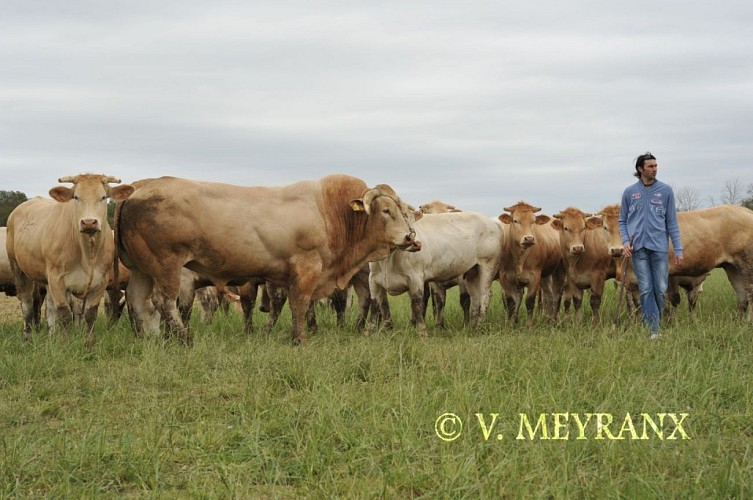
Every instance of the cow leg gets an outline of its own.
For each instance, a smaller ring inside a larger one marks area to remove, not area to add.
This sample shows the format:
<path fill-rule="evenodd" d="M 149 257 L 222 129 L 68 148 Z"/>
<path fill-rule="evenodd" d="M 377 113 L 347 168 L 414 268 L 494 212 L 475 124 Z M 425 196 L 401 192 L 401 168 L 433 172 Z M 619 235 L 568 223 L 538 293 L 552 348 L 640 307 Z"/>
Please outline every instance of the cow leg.
<path fill-rule="evenodd" d="M 307 341 L 306 334 L 306 318 L 312 304 L 311 299 L 317 281 L 319 277 L 318 273 L 311 269 L 299 270 L 293 274 L 295 276 L 288 291 L 288 300 L 292 319 L 291 338 L 293 345 L 306 345 Z"/>
<path fill-rule="evenodd" d="M 39 324 L 39 313 L 35 301 L 35 291 L 39 288 L 30 279 L 15 268 L 14 267 L 17 296 L 21 304 L 21 307 L 24 320 L 24 336 L 27 341 L 33 331 Z"/>
<path fill-rule="evenodd" d="M 446 305 L 446 289 L 440 285 L 435 283 L 430 283 L 429 288 L 434 314 L 435 324 L 440 328 L 445 329 L 445 317 L 444 313 Z M 423 308 L 423 314 L 425 319 L 426 310 Z"/>
<path fill-rule="evenodd" d="M 740 271 L 744 285 L 744 289 L 746 293 L 745 302 L 739 309 L 742 309 L 743 317 L 746 309 L 748 312 L 748 320 L 753 323 L 753 262 L 751 262 L 749 268 Z"/>
<path fill-rule="evenodd" d="M 108 327 L 112 327 L 118 322 L 123 310 L 120 300 L 122 296 L 122 291 L 119 284 L 112 284 L 114 285 L 107 288 L 105 298 L 105 311 L 108 318 Z"/>
<path fill-rule="evenodd" d="M 519 288 L 505 278 L 504 274 L 500 275 L 500 280 L 503 290 L 503 299 L 508 315 L 508 319 L 512 321 L 513 325 L 517 326 L 519 321 L 519 310 L 522 300 L 522 288 Z"/>
<path fill-rule="evenodd" d="M 315 309 L 315 302 L 310 302 L 308 310 L 306 314 L 306 319 L 307 331 L 310 333 L 317 333 L 317 323 Z"/>
<path fill-rule="evenodd" d="M 590 304 L 592 312 L 592 326 L 597 328 L 600 324 L 600 307 L 602 298 L 602 294 L 595 291 L 592 287 L 590 297 Z"/>
<path fill-rule="evenodd" d="M 680 287 L 678 278 L 674 276 L 670 276 L 668 280 L 668 286 L 665 295 L 664 309 L 662 312 L 666 321 L 671 322 L 675 321 L 676 317 L 676 310 L 681 301 Z"/>
<path fill-rule="evenodd" d="M 179 287 L 176 301 L 176 306 L 179 311 L 182 327 L 187 329 L 190 325 L 190 321 L 193 305 L 196 295 L 196 282 L 197 276 L 194 272 L 182 267 L 180 275 Z"/>
<path fill-rule="evenodd" d="M 359 306 L 359 314 L 356 325 L 356 329 L 359 331 L 363 331 L 366 324 L 372 300 L 369 292 L 368 283 L 365 284 L 359 281 L 354 281 L 353 288 L 358 298 Z"/>
<path fill-rule="evenodd" d="M 570 307 L 573 301 L 573 297 L 572 292 L 569 286 L 567 286 L 563 294 L 563 312 L 565 315 L 569 315 Z"/>
<path fill-rule="evenodd" d="M 132 270 L 132 274 L 127 286 L 126 293 L 126 297 L 129 313 L 137 336 L 146 333 L 155 333 L 159 332 L 160 320 L 159 314 L 156 310 L 153 303 L 150 299 L 154 285 L 151 277 L 140 271 L 136 270 Z"/>
<path fill-rule="evenodd" d="M 383 320 L 383 326 L 387 329 L 392 328 L 392 323 L 386 289 L 379 284 L 372 276 L 370 276 L 369 283 L 370 294 L 372 298 L 372 308 L 378 310 L 378 314 L 373 309 L 363 334 L 368 336 L 377 330 L 379 320 Z"/>
<path fill-rule="evenodd" d="M 464 324 L 470 324 L 470 295 L 464 282 L 459 283 L 459 301 L 462 311 L 463 309 Z"/>
<path fill-rule="evenodd" d="M 283 287 L 279 287 L 267 282 L 265 288 L 268 298 L 269 315 L 265 327 L 265 332 L 270 333 L 278 320 L 285 303 L 288 299 L 288 295 L 286 291 Z"/>
<path fill-rule="evenodd" d="M 590 302 L 592 313 L 592 327 L 598 327 L 601 323 L 600 312 L 600 308 L 606 281 L 606 273 L 593 275 L 591 283 Z"/>
<path fill-rule="evenodd" d="M 740 318 L 744 317 L 748 305 L 749 297 L 749 293 L 746 289 L 745 282 L 742 275 L 737 268 L 726 263 L 723 267 L 734 290 L 737 298 L 737 311 Z M 753 322 L 753 308 L 751 308 L 751 319 Z"/>
<path fill-rule="evenodd" d="M 49 311 L 51 304 L 54 309 L 54 320 L 48 325 L 51 333 L 55 333 L 59 327 L 65 333 L 66 330 L 73 321 L 73 313 L 68 300 L 68 295 L 61 277 L 56 279 L 50 279 L 48 286 L 47 305 L 49 318 Z M 48 277 L 51 274 L 48 270 Z"/>
<path fill-rule="evenodd" d="M 433 283 L 425 283 L 423 293 L 423 306 L 424 314 L 428 314 L 428 307 L 430 300 L 431 300 L 435 322 L 436 324 L 437 316 L 436 304 L 434 300 L 434 294 L 433 287 L 436 285 Z"/>
<path fill-rule="evenodd" d="M 46 292 L 46 288 L 41 287 L 36 284 L 32 284 L 32 296 L 31 300 L 32 308 L 32 314 L 31 323 L 34 328 L 38 328 L 41 321 L 41 310 L 47 294 Z"/>
<path fill-rule="evenodd" d="M 568 287 L 569 294 L 572 300 L 573 309 L 575 310 L 576 323 L 579 324 L 582 322 L 583 311 L 582 307 L 583 297 L 583 291 L 576 286 L 570 284 Z"/>
<path fill-rule="evenodd" d="M 267 284 L 265 283 L 260 285 L 260 289 L 259 293 L 261 293 L 259 310 L 262 312 L 269 313 L 271 308 L 270 294 L 267 288 Z"/>
<path fill-rule="evenodd" d="M 347 306 L 347 302 L 348 288 L 344 290 L 336 289 L 333 293 L 330 298 L 332 307 L 334 309 L 336 316 L 336 325 L 341 328 L 345 322 L 345 314 Z"/>
<path fill-rule="evenodd" d="M 86 326 L 86 345 L 90 350 L 95 344 L 94 332 L 95 322 L 98 314 L 99 304 L 99 300 L 94 300 L 91 305 L 87 300 L 84 304 L 85 309 L 83 316 Z"/>
<path fill-rule="evenodd" d="M 526 322 L 528 327 L 533 327 L 534 318 L 534 313 L 536 301 L 539 294 L 539 288 L 533 288 L 529 285 L 527 294 L 525 299 L 526 315 Z M 540 307 L 543 307 L 541 299 L 540 302 Z"/>
<path fill-rule="evenodd" d="M 180 312 L 177 305 L 177 299 L 179 292 L 179 287 L 180 280 L 173 280 L 172 284 L 167 280 L 160 282 L 156 282 L 152 296 L 152 300 L 162 319 L 165 323 L 165 336 L 176 335 L 187 345 L 192 344 L 191 334 L 187 326 L 183 323 Z"/>
<path fill-rule="evenodd" d="M 427 335 L 427 331 L 425 321 L 425 315 L 423 309 L 423 292 L 424 288 L 423 283 L 419 286 L 412 286 L 409 292 L 411 300 L 411 308 L 413 317 L 415 320 L 415 325 L 420 336 L 425 338 Z"/>
<path fill-rule="evenodd" d="M 215 314 L 219 307 L 220 296 L 226 294 L 223 287 L 221 292 L 219 287 L 211 286 L 205 286 L 195 290 L 195 298 L 197 298 L 200 304 L 201 320 L 204 324 L 211 325 Z"/>
<path fill-rule="evenodd" d="M 243 313 L 244 321 L 244 333 L 249 334 L 253 328 L 253 312 L 257 298 L 259 289 L 263 285 L 256 280 L 252 280 L 238 288 L 239 299 Z"/>
<path fill-rule="evenodd" d="M 478 327 L 485 319 L 490 298 L 491 286 L 494 276 L 486 266 L 479 265 L 465 274 L 463 281 L 470 300 L 469 309 L 469 320 L 468 325 L 474 328 Z"/>
<path fill-rule="evenodd" d="M 45 315 L 49 331 L 51 332 L 55 331 L 56 317 L 56 309 L 54 304 L 50 295 L 48 294 L 44 300 L 45 304 Z"/>

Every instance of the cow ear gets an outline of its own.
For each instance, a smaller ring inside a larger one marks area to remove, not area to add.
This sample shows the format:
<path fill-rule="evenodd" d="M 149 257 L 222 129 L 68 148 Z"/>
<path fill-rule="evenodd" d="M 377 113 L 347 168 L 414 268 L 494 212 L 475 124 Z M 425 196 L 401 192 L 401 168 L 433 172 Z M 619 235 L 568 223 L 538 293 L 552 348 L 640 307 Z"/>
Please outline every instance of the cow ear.
<path fill-rule="evenodd" d="M 597 229 L 601 227 L 602 227 L 602 221 L 600 217 L 593 216 L 595 217 L 590 217 L 586 219 L 586 228 L 590 230 Z"/>
<path fill-rule="evenodd" d="M 510 214 L 502 213 L 504 214 L 499 215 L 498 218 L 502 223 L 507 224 L 512 224 L 512 218 Z"/>
<path fill-rule="evenodd" d="M 541 225 L 545 224 L 551 220 L 550 216 L 544 215 L 537 215 L 535 219 L 536 224 Z"/>
<path fill-rule="evenodd" d="M 552 224 L 551 224 L 553 228 L 558 230 L 562 229 L 563 225 L 561 220 L 557 218 L 555 218 L 554 220 L 553 218 Z"/>
<path fill-rule="evenodd" d="M 353 199 L 355 200 L 351 200 L 350 204 L 353 211 L 358 212 L 364 212 L 368 215 L 369 214 L 369 210 L 368 206 L 364 203 L 363 199 Z"/>
<path fill-rule="evenodd" d="M 58 186 L 53 188 L 49 192 L 50 196 L 57 201 L 62 202 L 67 202 L 73 198 L 73 190 L 64 186 Z"/>
<path fill-rule="evenodd" d="M 423 216 L 424 214 L 420 211 L 415 211 L 413 212 L 414 216 L 414 221 L 416 221 L 420 220 Z"/>
<path fill-rule="evenodd" d="M 122 201 L 129 197 L 133 193 L 135 189 L 132 185 L 124 184 L 109 188 L 109 196 L 117 201 Z"/>

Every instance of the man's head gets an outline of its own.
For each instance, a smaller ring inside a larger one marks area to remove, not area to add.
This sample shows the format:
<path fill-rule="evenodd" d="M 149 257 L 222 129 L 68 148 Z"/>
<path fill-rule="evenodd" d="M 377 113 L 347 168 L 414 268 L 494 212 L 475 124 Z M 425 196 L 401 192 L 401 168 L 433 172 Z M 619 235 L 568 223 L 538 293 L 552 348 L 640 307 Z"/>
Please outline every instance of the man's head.
<path fill-rule="evenodd" d="M 640 179 L 645 172 L 644 178 L 645 177 L 649 176 L 647 169 L 651 171 L 651 181 L 655 180 L 657 163 L 656 158 L 652 153 L 646 152 L 636 158 L 635 168 L 636 172 L 633 174 Z"/>

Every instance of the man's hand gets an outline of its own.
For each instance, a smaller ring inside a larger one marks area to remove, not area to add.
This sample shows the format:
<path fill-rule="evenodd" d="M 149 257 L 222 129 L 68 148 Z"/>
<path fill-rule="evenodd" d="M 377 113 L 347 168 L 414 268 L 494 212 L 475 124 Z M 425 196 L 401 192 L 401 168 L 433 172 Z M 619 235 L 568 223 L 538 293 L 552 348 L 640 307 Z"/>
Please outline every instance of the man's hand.
<path fill-rule="evenodd" d="M 627 257 L 631 257 L 632 253 L 633 247 L 630 243 L 626 243 L 625 245 L 624 243 L 623 249 L 624 255 Z"/>
<path fill-rule="evenodd" d="M 676 254 L 674 261 L 675 259 L 675 264 L 676 266 L 680 266 L 682 265 L 684 261 L 684 257 L 682 256 L 677 256 Z"/>

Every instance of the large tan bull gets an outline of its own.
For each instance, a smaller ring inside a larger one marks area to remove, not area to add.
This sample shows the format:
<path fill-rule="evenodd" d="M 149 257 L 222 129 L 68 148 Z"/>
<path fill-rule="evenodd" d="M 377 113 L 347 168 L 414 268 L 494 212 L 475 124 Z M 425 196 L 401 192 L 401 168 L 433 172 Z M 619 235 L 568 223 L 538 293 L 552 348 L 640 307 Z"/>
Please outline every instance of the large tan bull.
<path fill-rule="evenodd" d="M 190 334 L 184 327 L 176 308 L 181 268 L 185 266 L 219 285 L 232 284 L 256 277 L 288 288 L 292 319 L 292 340 L 294 344 L 305 343 L 304 319 L 311 301 L 327 296 L 336 288 L 345 288 L 353 275 L 367 262 L 384 258 L 395 248 L 418 250 L 421 245 L 414 239 L 413 214 L 388 185 L 380 185 L 370 189 L 362 180 L 344 175 L 332 175 L 320 179 L 273 187 L 247 187 L 166 177 L 135 182 L 136 192 L 118 206 L 118 247 L 123 263 L 133 271 L 127 292 L 128 304 L 138 330 L 159 328 L 149 307 L 148 296 L 171 328 L 190 342 Z"/>
<path fill-rule="evenodd" d="M 73 319 L 68 294 L 83 301 L 84 318 L 87 325 L 87 345 L 94 343 L 93 330 L 99 304 L 108 283 L 114 256 L 114 246 L 112 233 L 107 221 L 107 199 L 124 200 L 134 189 L 129 185 L 109 186 L 121 180 L 92 173 L 58 179 L 62 183 L 72 183 L 74 187 L 57 186 L 50 190 L 51 200 L 37 197 L 20 204 L 10 215 L 8 220 L 7 251 L 24 317 L 24 332 L 27 337 L 38 318 L 38 306 L 35 302 L 36 287 L 47 288 L 49 306 L 55 306 L 53 311 L 48 310 L 49 327 L 54 332 L 57 323 L 67 325 Z"/>

